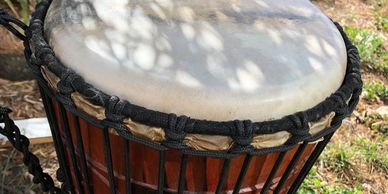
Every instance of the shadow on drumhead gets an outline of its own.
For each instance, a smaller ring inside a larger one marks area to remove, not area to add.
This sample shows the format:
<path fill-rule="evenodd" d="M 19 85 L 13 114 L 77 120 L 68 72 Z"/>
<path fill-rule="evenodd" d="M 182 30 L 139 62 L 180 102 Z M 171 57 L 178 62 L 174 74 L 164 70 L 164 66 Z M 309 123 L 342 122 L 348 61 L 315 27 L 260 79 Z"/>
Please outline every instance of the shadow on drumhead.
<path fill-rule="evenodd" d="M 50 11 L 45 23 L 48 39 L 62 62 L 90 81 L 97 87 L 108 93 L 112 93 L 139 105 L 164 112 L 173 112 L 201 119 L 220 120 L 242 119 L 263 120 L 278 118 L 313 106 L 323 100 L 341 85 L 346 65 L 346 54 L 343 40 L 332 22 L 308 1 L 298 1 L 291 4 L 285 1 L 248 1 L 232 3 L 228 1 L 208 1 L 201 3 L 189 1 L 119 1 L 111 2 L 82 0 L 84 1 L 54 1 L 50 9 L 69 8 L 59 16 Z M 214 110 L 207 113 L 186 104 L 196 104 Z M 243 112 L 252 107 L 260 107 L 261 111 L 251 113 Z M 284 101 L 290 101 L 291 106 L 284 108 Z M 57 22 L 65 22 L 61 27 L 56 28 Z M 215 110 L 223 110 L 224 115 L 217 114 Z"/>

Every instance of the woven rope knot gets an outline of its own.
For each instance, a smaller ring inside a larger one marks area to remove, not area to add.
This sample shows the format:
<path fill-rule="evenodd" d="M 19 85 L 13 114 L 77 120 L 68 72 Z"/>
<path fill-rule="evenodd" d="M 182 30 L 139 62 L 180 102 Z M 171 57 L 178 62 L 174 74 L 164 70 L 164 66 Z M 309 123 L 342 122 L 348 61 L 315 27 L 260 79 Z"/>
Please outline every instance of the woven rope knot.
<path fill-rule="evenodd" d="M 43 22 L 41 20 L 33 19 L 35 20 L 31 20 L 30 24 L 30 28 L 33 34 L 34 33 L 38 33 L 40 29 L 44 28 L 43 27 Z"/>
<path fill-rule="evenodd" d="M 108 102 L 107 107 L 105 113 L 107 120 L 111 121 L 116 122 L 120 121 L 125 118 L 125 117 L 122 112 L 123 111 L 126 104 L 126 101 L 121 100 L 116 96 L 111 96 Z"/>
<path fill-rule="evenodd" d="M 54 52 L 50 47 L 46 45 L 47 46 L 41 46 L 39 50 L 35 52 L 35 54 L 39 59 L 43 59 L 45 57 L 49 56 L 53 56 L 55 55 Z M 75 75 L 75 73 L 71 71 L 68 71 L 63 74 L 69 73 L 74 73 Z M 63 76 L 65 75 L 61 75 Z"/>
<path fill-rule="evenodd" d="M 311 136 L 309 132 L 309 128 L 310 129 L 308 124 L 307 115 L 305 112 L 300 112 L 293 115 L 288 116 L 287 118 L 293 123 L 294 127 L 293 129 L 287 131 L 292 134 L 292 137 L 285 143 L 288 144 L 294 144 L 298 143 Z"/>
<path fill-rule="evenodd" d="M 235 132 L 233 136 L 232 137 L 234 141 L 233 147 L 232 147 L 230 151 L 231 153 L 235 153 L 248 152 L 254 149 L 252 145 L 251 144 L 253 140 L 253 123 L 249 120 L 242 121 L 238 120 L 237 120 L 235 121 L 234 122 L 234 128 Z"/>
<path fill-rule="evenodd" d="M 289 131 L 292 135 L 301 136 L 309 135 L 309 128 L 307 118 L 307 114 L 304 112 L 300 112 L 293 115 L 288 116 L 288 119 L 293 123 L 294 127 L 295 128 Z"/>
<path fill-rule="evenodd" d="M 4 128 L 0 127 L 0 134 L 6 136 L 9 141 L 14 147 L 18 151 L 22 152 L 23 156 L 23 162 L 28 168 L 28 172 L 33 175 L 33 182 L 36 184 L 40 183 L 44 191 L 53 191 L 50 193 L 58 193 L 59 189 L 55 187 L 54 183 L 52 179 L 48 174 L 44 173 L 40 165 L 39 160 L 34 154 L 30 152 L 29 148 L 30 142 L 28 138 L 21 134 L 19 129 L 14 123 L 12 119 L 7 116 L 12 111 L 9 109 L 4 107 L 0 107 L 0 115 L 4 121 L 5 125 Z"/>
<path fill-rule="evenodd" d="M 345 93 L 341 91 L 336 91 L 332 96 L 334 101 L 336 102 L 337 106 L 335 110 L 334 110 L 337 115 L 347 115 L 349 111 L 349 108 L 347 104 L 346 94 Z"/>
<path fill-rule="evenodd" d="M 106 104 L 104 102 L 103 93 L 100 91 L 94 88 L 88 88 L 85 90 L 84 97 L 88 100 L 97 104 L 102 104 L 102 105 Z"/>
<path fill-rule="evenodd" d="M 36 57 L 35 53 L 33 53 L 30 58 L 30 63 L 35 66 L 39 66 L 37 65 L 41 64 L 41 60 L 40 59 Z"/>
<path fill-rule="evenodd" d="M 352 68 L 350 72 L 348 74 L 353 77 L 354 81 L 355 81 L 353 85 L 354 90 L 362 90 L 363 80 L 362 82 L 361 74 L 360 70 L 357 68 Z"/>
<path fill-rule="evenodd" d="M 76 73 L 70 70 L 69 70 L 65 72 L 61 75 L 60 81 L 58 82 L 57 87 L 60 93 L 65 95 L 69 95 L 74 92 L 74 88 L 72 87 L 72 83 L 75 79 L 79 77 Z"/>
<path fill-rule="evenodd" d="M 353 89 L 362 89 L 362 81 L 360 72 L 356 70 L 350 70 L 346 76 L 346 79 L 350 79 L 350 81 L 354 84 L 352 85 Z"/>
<path fill-rule="evenodd" d="M 234 142 L 238 144 L 240 146 L 247 146 L 251 144 L 253 139 L 253 125 L 251 121 L 247 120 L 245 121 L 235 121 L 235 127 L 236 131 L 234 137 L 233 135 Z"/>
<path fill-rule="evenodd" d="M 360 62 L 360 57 L 359 53 L 357 49 L 354 45 L 349 45 L 347 49 L 348 54 L 348 58 L 351 64 L 352 63 L 354 65 L 358 65 Z"/>
<path fill-rule="evenodd" d="M 163 144 L 169 147 L 181 149 L 188 147 L 182 143 L 182 142 L 186 136 L 185 128 L 186 124 L 189 119 L 188 117 L 184 116 L 177 117 L 175 114 L 169 114 L 168 119 L 168 128 L 164 130 L 167 138 L 165 142 L 163 142 Z"/>
<path fill-rule="evenodd" d="M 186 135 L 186 133 L 184 130 L 188 117 L 184 116 L 177 117 L 175 114 L 169 114 L 169 127 L 167 131 L 166 129 L 166 134 L 168 139 L 176 141 L 179 141 L 184 139 Z"/>
<path fill-rule="evenodd" d="M 58 97 L 59 100 L 64 104 L 68 106 L 74 106 L 74 102 L 72 100 L 70 95 L 75 91 L 72 83 L 77 79 L 81 77 L 76 74 L 76 73 L 70 70 L 68 70 L 62 74 L 60 80 L 57 84 L 57 88 L 59 92 Z"/>

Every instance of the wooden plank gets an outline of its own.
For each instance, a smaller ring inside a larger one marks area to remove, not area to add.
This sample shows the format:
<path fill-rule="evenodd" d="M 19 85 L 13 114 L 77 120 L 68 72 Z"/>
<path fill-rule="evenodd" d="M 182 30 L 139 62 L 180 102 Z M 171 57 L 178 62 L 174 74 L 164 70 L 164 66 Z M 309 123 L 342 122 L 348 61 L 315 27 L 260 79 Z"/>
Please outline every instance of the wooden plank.
<path fill-rule="evenodd" d="M 47 118 L 31 118 L 33 119 L 16 120 L 15 123 L 19 128 L 22 134 L 29 138 L 31 144 L 37 144 L 48 143 L 52 142 L 52 138 L 50 128 L 48 123 Z M 6 137 L 0 135 L 0 148 L 9 147 L 11 146 Z M 4 124 L 0 124 L 1 127 L 4 127 Z"/>

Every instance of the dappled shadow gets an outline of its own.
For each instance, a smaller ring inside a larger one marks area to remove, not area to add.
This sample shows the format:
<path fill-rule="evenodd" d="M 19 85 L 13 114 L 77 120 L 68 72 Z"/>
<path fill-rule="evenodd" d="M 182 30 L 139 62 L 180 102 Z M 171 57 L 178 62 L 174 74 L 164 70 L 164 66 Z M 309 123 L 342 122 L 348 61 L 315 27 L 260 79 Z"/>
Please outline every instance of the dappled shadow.
<path fill-rule="evenodd" d="M 173 84 L 173 88 L 190 88 L 195 91 L 206 90 L 210 93 L 222 93 L 238 100 L 249 100 L 260 97 L 264 101 L 273 98 L 288 98 L 279 96 L 302 87 L 311 88 L 303 78 L 311 76 L 321 78 L 326 74 L 328 80 L 315 80 L 318 88 L 323 81 L 327 81 L 333 92 L 341 83 L 340 75 L 344 75 L 344 68 L 338 66 L 343 64 L 344 53 L 337 52 L 344 49 L 340 39 L 332 38 L 339 37 L 338 32 L 328 30 L 328 20 L 314 7 L 307 1 L 291 1 L 282 0 L 274 2 L 268 0 L 248 1 L 195 1 L 183 0 L 179 1 L 165 0 L 118 0 L 114 1 L 94 0 L 70 0 L 66 1 L 54 1 L 48 16 L 46 29 L 57 28 L 58 17 L 57 10 L 66 24 L 65 30 L 71 30 L 75 33 L 79 33 L 80 43 L 109 62 L 109 66 L 122 74 L 116 76 L 129 76 L 146 79 L 138 76 L 145 75 L 150 85 L 156 83 Z M 320 100 L 331 94 L 327 92 Z M 157 96 L 160 91 L 153 90 Z"/>

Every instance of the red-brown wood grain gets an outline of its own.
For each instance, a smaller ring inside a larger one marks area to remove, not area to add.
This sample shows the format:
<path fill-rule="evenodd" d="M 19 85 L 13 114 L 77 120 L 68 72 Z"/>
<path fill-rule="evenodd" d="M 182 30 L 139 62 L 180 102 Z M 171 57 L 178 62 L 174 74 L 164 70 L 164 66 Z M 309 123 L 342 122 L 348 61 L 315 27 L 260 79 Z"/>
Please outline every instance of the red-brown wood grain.
<path fill-rule="evenodd" d="M 103 130 L 80 118 L 74 119 L 70 112 L 66 112 L 67 117 L 67 121 L 62 120 L 59 105 L 56 101 L 52 102 L 55 112 L 55 117 L 61 139 L 64 146 L 67 160 L 67 164 L 70 170 L 71 179 L 74 191 L 79 192 L 74 170 L 79 170 L 82 180 L 87 177 L 83 174 L 80 155 L 75 124 L 79 121 L 80 132 L 81 136 L 87 163 L 87 172 L 89 176 L 89 181 L 92 185 L 92 189 L 95 194 L 101 194 L 110 193 L 108 175 L 108 170 L 104 155 L 104 143 Z M 134 188 L 147 188 L 153 190 L 157 190 L 159 166 L 159 151 L 138 143 L 128 141 L 129 151 L 129 162 L 132 186 Z M 218 184 L 224 161 L 225 160 L 211 157 L 188 156 L 185 180 L 185 190 L 193 193 L 197 192 L 206 193 L 214 193 Z M 268 177 L 275 163 L 279 156 L 279 153 L 272 153 L 259 156 L 254 156 L 251 161 L 247 172 L 241 186 L 241 193 L 258 193 L 261 189 Z M 117 193 L 122 194 L 126 193 L 125 178 L 125 158 L 124 147 L 126 142 L 119 136 L 114 133 L 109 133 L 110 148 L 114 173 L 115 186 Z M 178 150 L 171 149 L 166 151 L 164 168 L 165 178 L 165 187 L 170 191 L 175 192 L 178 188 L 182 153 Z M 230 166 L 224 186 L 223 191 L 232 191 L 236 183 L 246 155 L 242 154 L 231 160 Z M 280 193 L 285 193 L 293 183 L 307 159 L 313 150 L 316 144 L 308 144 Z M 271 193 L 279 181 L 299 146 L 296 147 L 287 152 L 274 178 L 269 192 Z M 74 147 L 78 167 L 73 166 L 70 157 L 70 146 L 68 142 L 69 138 Z M 69 125 L 70 138 L 66 137 L 65 128 L 65 122 Z M 87 189 L 84 179 L 81 187 L 86 193 Z"/>

